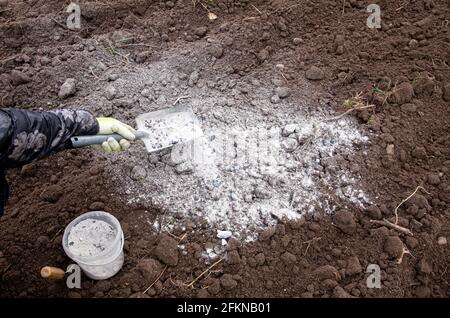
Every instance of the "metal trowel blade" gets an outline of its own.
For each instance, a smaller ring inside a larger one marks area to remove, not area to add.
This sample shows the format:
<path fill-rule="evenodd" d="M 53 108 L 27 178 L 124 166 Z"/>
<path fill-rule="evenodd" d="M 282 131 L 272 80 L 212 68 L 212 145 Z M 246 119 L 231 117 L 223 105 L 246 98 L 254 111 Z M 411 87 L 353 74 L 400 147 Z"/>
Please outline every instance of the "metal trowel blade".
<path fill-rule="evenodd" d="M 136 118 L 137 129 L 146 132 L 147 136 L 142 139 L 148 152 L 152 152 L 171 147 L 179 143 L 184 143 L 202 136 L 203 132 L 199 121 L 190 107 L 184 106 L 179 106 L 170 108 L 142 114 Z"/>

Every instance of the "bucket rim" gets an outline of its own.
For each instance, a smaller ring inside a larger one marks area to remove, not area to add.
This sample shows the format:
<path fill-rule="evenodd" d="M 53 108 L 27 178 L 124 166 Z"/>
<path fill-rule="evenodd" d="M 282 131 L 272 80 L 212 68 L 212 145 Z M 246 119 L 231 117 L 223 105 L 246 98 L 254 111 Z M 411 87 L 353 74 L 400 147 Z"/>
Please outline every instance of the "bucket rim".
<path fill-rule="evenodd" d="M 81 214 L 70 222 L 66 227 L 62 238 L 62 242 L 63 248 L 66 254 L 73 260 L 78 263 L 85 265 L 100 266 L 109 263 L 115 259 L 120 253 L 123 249 L 124 243 L 124 236 L 119 220 L 111 214 L 107 212 L 103 211 L 89 211 Z M 84 220 L 89 218 L 93 219 L 97 219 L 105 221 L 114 227 L 117 231 L 116 235 L 111 243 L 105 250 L 98 254 L 91 256 L 80 256 L 72 253 L 68 247 L 68 237 L 71 229 L 77 224 Z M 118 254 L 111 257 L 106 258 L 104 262 L 100 263 L 96 260 L 101 260 L 103 256 L 108 255 L 119 242 L 120 239 L 120 249 L 118 249 Z M 99 218 L 99 214 L 100 215 L 106 216 L 107 220 Z"/>

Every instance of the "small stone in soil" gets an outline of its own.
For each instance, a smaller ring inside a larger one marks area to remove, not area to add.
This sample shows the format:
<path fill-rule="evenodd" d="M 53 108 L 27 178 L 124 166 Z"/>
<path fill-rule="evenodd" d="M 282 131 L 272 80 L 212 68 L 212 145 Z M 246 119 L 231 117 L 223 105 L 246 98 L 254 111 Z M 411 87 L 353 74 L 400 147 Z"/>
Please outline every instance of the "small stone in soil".
<path fill-rule="evenodd" d="M 394 88 L 388 99 L 390 102 L 402 105 L 411 101 L 414 95 L 414 90 L 413 86 L 409 83 L 408 82 L 404 82 Z"/>
<path fill-rule="evenodd" d="M 415 158 L 422 159 L 426 159 L 427 155 L 426 149 L 424 147 L 420 146 L 416 146 L 411 153 L 411 155 Z"/>
<path fill-rule="evenodd" d="M 326 279 L 331 279 L 339 281 L 341 279 L 341 275 L 340 274 L 336 268 L 330 265 L 324 265 L 314 270 L 313 275 L 317 277 L 318 279 L 322 281 Z"/>
<path fill-rule="evenodd" d="M 347 264 L 346 270 L 346 274 L 350 276 L 353 275 L 358 274 L 362 272 L 362 268 L 359 260 L 358 257 L 352 257 L 348 259 Z"/>
<path fill-rule="evenodd" d="M 175 167 L 175 169 L 176 173 L 181 174 L 191 174 L 193 171 L 193 165 L 189 162 L 183 162 Z"/>
<path fill-rule="evenodd" d="M 17 70 L 13 70 L 10 75 L 11 81 L 14 86 L 15 86 L 27 83 L 31 81 L 31 80 L 26 74 L 22 72 Z"/>
<path fill-rule="evenodd" d="M 441 236 L 440 238 L 439 236 L 437 243 L 438 241 L 438 245 L 447 245 L 447 241 L 446 237 Z"/>
<path fill-rule="evenodd" d="M 297 125 L 295 124 L 289 124 L 285 126 L 282 131 L 282 135 L 286 137 L 289 136 L 295 132 L 297 128 Z"/>
<path fill-rule="evenodd" d="M 290 91 L 288 87 L 282 86 L 283 87 L 278 87 L 275 89 L 275 93 L 277 94 L 279 98 L 283 99 L 288 97 L 290 95 Z"/>
<path fill-rule="evenodd" d="M 372 205 L 367 208 L 367 211 L 369 215 L 370 218 L 371 216 L 371 219 L 378 220 L 380 220 L 382 217 L 382 213 L 380 209 L 377 206 L 373 205 Z"/>
<path fill-rule="evenodd" d="M 140 260 L 137 266 L 138 271 L 139 271 L 144 278 L 145 279 L 152 282 L 156 279 L 162 270 L 162 266 L 161 265 L 158 261 L 151 258 L 145 258 L 141 260 Z"/>
<path fill-rule="evenodd" d="M 192 87 L 192 86 L 196 85 L 199 79 L 199 75 L 200 76 L 198 71 L 194 71 L 190 74 L 189 78 L 188 85 Z"/>
<path fill-rule="evenodd" d="M 419 271 L 425 274 L 429 274 L 433 271 L 432 266 L 428 260 L 424 256 L 418 263 L 418 267 Z"/>
<path fill-rule="evenodd" d="M 116 97 L 117 93 L 117 92 L 116 88 L 112 85 L 111 84 L 107 86 L 105 90 L 105 96 L 108 100 L 112 100 Z"/>
<path fill-rule="evenodd" d="M 411 113 L 416 112 L 417 108 L 416 104 L 408 103 L 406 104 L 401 105 L 401 110 L 404 112 L 409 112 Z"/>
<path fill-rule="evenodd" d="M 325 76 L 323 71 L 319 68 L 315 66 L 311 66 L 306 72 L 305 75 L 308 80 L 322 80 L 324 77 Z"/>
<path fill-rule="evenodd" d="M 336 286 L 333 292 L 333 297 L 340 298 L 350 298 L 353 297 L 340 286 Z"/>
<path fill-rule="evenodd" d="M 75 79 L 71 78 L 68 78 L 61 86 L 58 94 L 59 98 L 64 99 L 76 93 L 76 84 Z"/>
<path fill-rule="evenodd" d="M 440 179 L 438 174 L 429 174 L 428 177 L 428 183 L 430 183 L 432 185 L 439 185 L 440 183 Z"/>
<path fill-rule="evenodd" d="M 160 261 L 169 266 L 176 266 L 178 263 L 178 243 L 172 238 L 166 235 L 162 235 L 161 238 L 154 251 L 155 255 Z"/>
<path fill-rule="evenodd" d="M 116 81 L 119 77 L 119 75 L 114 73 L 112 73 L 108 75 L 108 81 Z"/>
<path fill-rule="evenodd" d="M 303 41 L 302 39 L 297 37 L 298 38 L 294 38 L 293 40 L 293 44 L 295 45 L 298 45 L 302 43 Z"/>
<path fill-rule="evenodd" d="M 234 280 L 231 274 L 224 274 L 220 279 L 221 286 L 226 290 L 231 290 L 235 288 L 238 284 L 236 280 Z"/>
<path fill-rule="evenodd" d="M 352 213 L 348 211 L 342 210 L 338 210 L 340 211 L 337 211 L 334 217 L 334 221 L 337 227 L 343 232 L 347 234 L 353 234 L 356 230 L 356 223 L 355 221 Z"/>
<path fill-rule="evenodd" d="M 384 250 L 391 258 L 395 258 L 398 259 L 402 256 L 404 246 L 401 240 L 398 236 L 389 236 L 386 240 L 384 246 Z"/>
<path fill-rule="evenodd" d="M 226 231 L 218 230 L 217 231 L 217 238 L 222 239 L 227 239 L 231 237 L 232 236 L 232 232 L 230 231 L 224 230 Z"/>
<path fill-rule="evenodd" d="M 207 27 L 202 26 L 204 27 L 199 27 L 194 30 L 195 35 L 200 36 L 198 37 L 202 37 L 205 36 L 208 31 Z"/>
<path fill-rule="evenodd" d="M 208 52 L 213 56 L 216 58 L 221 58 L 223 55 L 223 49 L 222 45 L 218 44 L 213 44 L 208 48 Z"/>
<path fill-rule="evenodd" d="M 288 138 L 284 140 L 283 140 L 281 144 L 283 148 L 286 152 L 293 152 L 298 147 L 298 143 L 296 139 L 292 138 Z"/>
<path fill-rule="evenodd" d="M 285 265 L 292 265 L 296 263 L 297 261 L 297 257 L 293 254 L 289 252 L 286 252 L 282 254 L 280 258 L 282 258 L 281 259 Z"/>
<path fill-rule="evenodd" d="M 131 178 L 136 181 L 142 180 L 146 178 L 147 173 L 144 167 L 140 166 L 134 166 L 131 171 Z"/>

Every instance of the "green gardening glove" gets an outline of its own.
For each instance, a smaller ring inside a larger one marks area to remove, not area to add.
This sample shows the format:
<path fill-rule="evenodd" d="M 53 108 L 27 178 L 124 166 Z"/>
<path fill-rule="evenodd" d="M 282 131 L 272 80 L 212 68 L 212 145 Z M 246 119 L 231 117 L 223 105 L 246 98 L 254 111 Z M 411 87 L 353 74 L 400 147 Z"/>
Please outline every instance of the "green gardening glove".
<path fill-rule="evenodd" d="M 114 138 L 110 138 L 106 141 L 98 145 L 94 145 L 94 148 L 98 150 L 103 151 L 107 153 L 116 152 L 127 149 L 130 145 L 130 141 L 135 139 L 134 131 L 135 131 L 132 127 L 117 120 L 113 118 L 104 117 L 97 118 L 99 128 L 98 135 L 118 134 L 125 137 L 118 142 Z"/>

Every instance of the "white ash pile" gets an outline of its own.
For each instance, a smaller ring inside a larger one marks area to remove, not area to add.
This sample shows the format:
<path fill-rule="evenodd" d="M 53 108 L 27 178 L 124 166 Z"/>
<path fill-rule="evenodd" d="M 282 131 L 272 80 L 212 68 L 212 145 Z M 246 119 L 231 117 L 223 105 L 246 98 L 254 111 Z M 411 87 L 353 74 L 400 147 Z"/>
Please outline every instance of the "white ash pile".
<path fill-rule="evenodd" d="M 169 211 L 162 222 L 158 221 L 156 226 L 162 226 L 168 229 L 200 217 L 221 229 L 230 230 L 239 239 L 252 240 L 257 230 L 272 225 L 281 219 L 297 219 L 304 213 L 320 211 L 330 212 L 334 210 L 334 201 L 336 197 L 351 203 L 361 204 L 367 201 L 363 193 L 356 184 L 357 180 L 352 176 L 332 168 L 333 157 L 339 152 L 348 152 L 357 144 L 366 142 L 368 138 L 363 136 L 354 128 L 349 119 L 330 122 L 311 118 L 307 120 L 299 118 L 295 123 L 289 123 L 281 128 L 267 126 L 263 122 L 251 127 L 223 127 L 208 128 L 208 123 L 203 122 L 204 136 L 190 143 L 177 145 L 171 149 L 148 155 L 147 162 L 134 167 L 133 172 L 145 170 L 135 182 L 127 181 L 123 186 L 130 202 L 150 203 Z M 338 183 L 344 184 L 343 188 L 335 188 Z M 134 149 L 136 157 L 142 149 Z M 333 194 L 329 193 L 332 188 Z"/>

